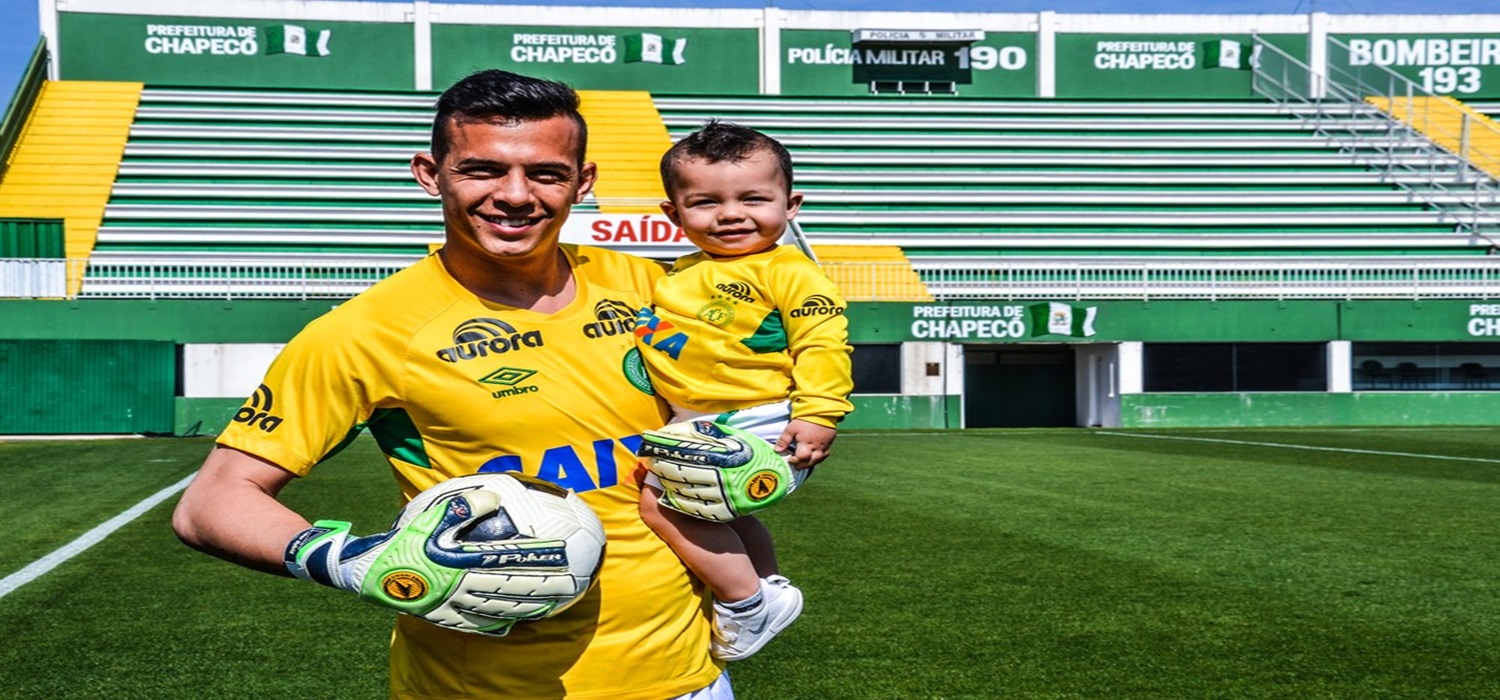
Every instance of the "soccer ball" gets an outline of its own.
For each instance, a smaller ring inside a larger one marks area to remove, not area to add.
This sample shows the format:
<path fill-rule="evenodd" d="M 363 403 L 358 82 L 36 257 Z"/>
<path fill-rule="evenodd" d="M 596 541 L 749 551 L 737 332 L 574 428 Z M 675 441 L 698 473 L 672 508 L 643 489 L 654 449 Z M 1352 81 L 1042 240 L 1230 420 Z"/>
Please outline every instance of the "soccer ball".
<path fill-rule="evenodd" d="M 580 600 L 590 588 L 600 568 L 606 543 L 604 528 L 597 515 L 577 494 L 546 481 L 521 473 L 483 473 L 449 479 L 422 492 L 404 508 L 397 524 L 404 525 L 448 497 L 483 488 L 500 496 L 500 508 L 452 535 L 457 542 L 480 547 L 493 544 L 496 550 L 496 569 L 514 568 L 519 572 L 565 573 L 571 577 L 573 585 L 556 587 L 556 577 L 547 577 L 546 590 L 517 590 L 514 595 L 532 602 L 548 596 L 557 604 L 541 614 L 530 612 L 518 615 L 517 619 L 539 619 L 556 615 Z M 532 547 L 548 541 L 561 543 L 561 547 Z"/>

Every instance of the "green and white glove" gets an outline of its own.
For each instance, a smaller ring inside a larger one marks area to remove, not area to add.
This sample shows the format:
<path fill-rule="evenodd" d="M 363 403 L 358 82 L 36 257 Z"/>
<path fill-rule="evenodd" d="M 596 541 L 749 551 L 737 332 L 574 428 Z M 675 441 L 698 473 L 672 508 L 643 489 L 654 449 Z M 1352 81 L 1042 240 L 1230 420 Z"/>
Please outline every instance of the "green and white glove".
<path fill-rule="evenodd" d="M 703 420 L 670 424 L 658 430 L 644 432 L 637 455 L 647 458 L 647 468 L 661 480 L 663 494 L 659 502 L 669 508 L 707 521 L 727 522 L 777 503 L 794 489 L 797 481 L 789 464 L 764 440 L 744 430 Z"/>
<path fill-rule="evenodd" d="M 517 621 L 547 617 L 556 607 L 576 597 L 577 582 L 566 568 L 548 564 L 566 558 L 563 540 L 520 539 L 502 544 L 461 542 L 456 535 L 468 525 L 498 510 L 501 499 L 495 492 L 471 488 L 408 505 L 390 532 L 366 537 L 351 537 L 349 522 L 321 520 L 292 539 L 286 548 L 285 565 L 294 576 L 357 594 L 365 600 L 454 630 L 503 637 Z"/>

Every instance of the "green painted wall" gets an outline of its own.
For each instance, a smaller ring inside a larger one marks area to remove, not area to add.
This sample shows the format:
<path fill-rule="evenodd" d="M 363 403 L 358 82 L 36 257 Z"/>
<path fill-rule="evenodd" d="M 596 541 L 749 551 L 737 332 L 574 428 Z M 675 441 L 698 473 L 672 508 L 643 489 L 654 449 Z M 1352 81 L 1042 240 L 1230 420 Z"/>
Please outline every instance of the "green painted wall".
<path fill-rule="evenodd" d="M 1078 317 L 1093 311 L 1093 323 L 1076 334 L 1053 333 L 1037 321 L 1037 312 L 1049 306 L 1049 302 L 851 303 L 847 312 L 851 322 L 851 341 L 859 343 L 886 343 L 921 340 L 973 343 L 1142 341 L 1149 342 L 1316 342 L 1334 340 L 1488 341 L 1500 337 L 1500 301 L 1471 300 L 1253 301 L 1061 301 Z"/>
<path fill-rule="evenodd" d="M 840 429 L 937 429 L 961 427 L 960 416 L 960 396 L 912 396 L 856 395 L 850 398 L 856 409 L 840 425 Z"/>
<path fill-rule="evenodd" d="M 336 301 L 260 301 L 166 300 L 150 301 L 128 300 L 78 300 L 68 301 L 0 300 L 0 339 L 135 339 L 170 340 L 179 343 L 284 343 L 309 322 L 330 310 Z"/>
<path fill-rule="evenodd" d="M 170 341 L 114 340 L 0 340 L 0 434 L 110 434 L 167 433 L 173 429 L 172 397 L 176 378 L 176 350 Z"/>
<path fill-rule="evenodd" d="M 218 435 L 229 422 L 237 410 L 246 403 L 244 398 L 194 398 L 176 397 L 174 404 L 174 421 L 173 434 L 180 436 L 207 435 Z"/>
<path fill-rule="evenodd" d="M 1481 425 L 1500 424 L 1500 392 L 1363 392 L 1333 394 L 1321 393 L 1144 394 L 1121 396 L 1122 427 L 1157 428 L 1225 426 L 1243 427 L 1322 426 Z"/>
<path fill-rule="evenodd" d="M 189 85 L 223 87 L 285 87 L 357 90 L 412 90 L 415 82 L 415 46 L 413 25 L 406 23 L 380 23 L 157 16 L 61 12 L 58 19 L 59 67 L 61 78 L 72 80 L 138 81 L 156 85 Z M 301 29 L 303 54 L 285 52 L 283 39 L 288 25 Z"/>

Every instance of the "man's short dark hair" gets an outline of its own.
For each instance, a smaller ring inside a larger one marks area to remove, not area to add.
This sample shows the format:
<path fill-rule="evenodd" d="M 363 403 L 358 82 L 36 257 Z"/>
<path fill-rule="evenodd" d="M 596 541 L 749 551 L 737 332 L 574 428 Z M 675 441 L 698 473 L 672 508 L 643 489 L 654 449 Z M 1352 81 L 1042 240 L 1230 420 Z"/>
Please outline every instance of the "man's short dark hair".
<path fill-rule="evenodd" d="M 577 159 L 580 164 L 585 161 L 587 142 L 587 126 L 579 110 L 580 100 L 576 92 L 565 84 L 494 69 L 471 74 L 452 85 L 437 100 L 431 139 L 431 149 L 434 160 L 441 161 L 449 148 L 448 124 L 461 121 L 509 123 L 540 121 L 560 116 L 569 118 L 577 125 L 579 134 Z"/>
<path fill-rule="evenodd" d="M 681 161 L 695 159 L 713 163 L 723 162 L 736 163 L 743 161 L 761 152 L 769 152 L 776 158 L 784 181 L 786 192 L 790 194 L 793 186 L 792 159 L 787 149 L 778 141 L 756 130 L 733 123 L 712 119 L 705 126 L 674 144 L 663 156 L 660 163 L 660 171 L 663 184 L 669 197 L 673 195 L 676 184 L 676 168 Z"/>

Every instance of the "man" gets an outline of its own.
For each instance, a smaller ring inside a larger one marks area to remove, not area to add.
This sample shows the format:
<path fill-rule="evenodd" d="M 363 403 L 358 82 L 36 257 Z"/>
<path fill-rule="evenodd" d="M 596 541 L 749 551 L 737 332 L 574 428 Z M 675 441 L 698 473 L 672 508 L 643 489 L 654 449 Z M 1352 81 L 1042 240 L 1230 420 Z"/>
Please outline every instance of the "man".
<path fill-rule="evenodd" d="M 398 616 L 390 660 L 392 697 L 405 698 L 729 698 L 728 682 L 711 658 L 706 606 L 680 561 L 638 518 L 634 452 L 641 431 L 659 426 L 666 416 L 645 382 L 629 324 L 663 271 L 653 263 L 604 250 L 560 244 L 559 235 L 572 206 L 588 195 L 597 174 L 584 160 L 587 134 L 575 93 L 565 85 L 489 70 L 459 81 L 439 98 L 430 153 L 414 156 L 411 170 L 425 191 L 442 199 L 446 240 L 442 250 L 366 291 L 303 329 L 274 362 L 251 404 L 281 420 L 230 424 L 181 500 L 173 519 L 176 532 L 188 545 L 252 568 L 285 576 L 310 522 L 275 499 L 290 479 L 306 474 L 363 425 L 377 438 L 407 498 L 446 478 L 483 471 L 521 471 L 574 489 L 598 512 L 609 539 L 598 583 L 583 600 L 556 617 L 517 625 L 503 638 L 455 632 L 407 615 Z M 327 583 L 327 579 L 293 566 L 290 572 Z"/>

